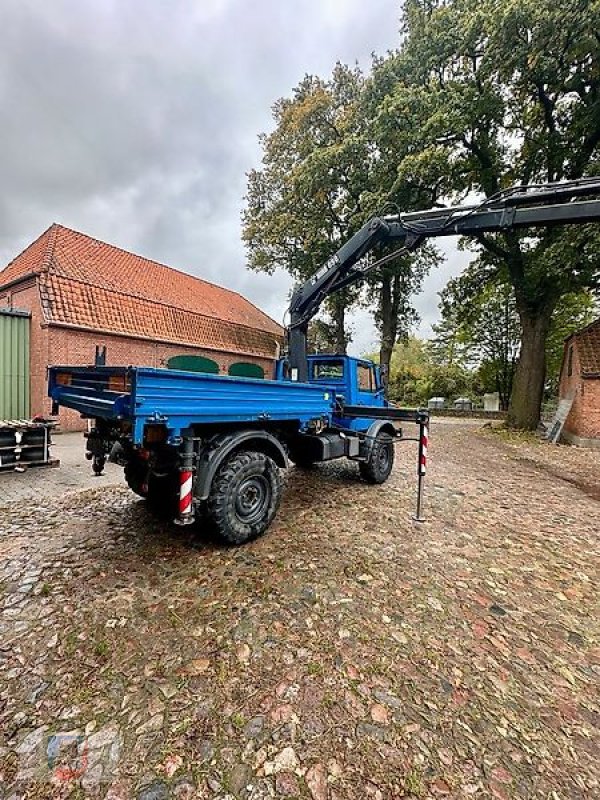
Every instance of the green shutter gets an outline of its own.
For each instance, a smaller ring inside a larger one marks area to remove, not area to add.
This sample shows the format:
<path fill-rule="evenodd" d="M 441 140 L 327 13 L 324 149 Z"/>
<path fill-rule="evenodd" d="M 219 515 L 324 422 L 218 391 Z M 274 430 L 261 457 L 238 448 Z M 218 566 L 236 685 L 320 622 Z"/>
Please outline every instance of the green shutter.
<path fill-rule="evenodd" d="M 219 374 L 219 365 L 213 360 L 197 355 L 178 355 L 170 358 L 167 363 L 168 369 L 196 372 L 215 374 Z"/>
<path fill-rule="evenodd" d="M 263 368 L 257 364 L 248 362 L 236 362 L 229 367 L 228 374 L 232 376 L 255 378 L 263 379 L 266 376 Z"/>
<path fill-rule="evenodd" d="M 6 309 L 0 309 L 0 420 L 30 418 L 30 315 L 26 312 L 19 312 Z"/>

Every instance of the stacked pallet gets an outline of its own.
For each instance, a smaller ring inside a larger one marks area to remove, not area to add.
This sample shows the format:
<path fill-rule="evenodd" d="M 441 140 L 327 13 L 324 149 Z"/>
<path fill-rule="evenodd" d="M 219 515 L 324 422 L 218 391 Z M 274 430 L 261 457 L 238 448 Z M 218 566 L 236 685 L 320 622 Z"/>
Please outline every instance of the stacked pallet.
<path fill-rule="evenodd" d="M 20 471 L 31 466 L 55 466 L 59 463 L 57 459 L 52 459 L 50 454 L 51 436 L 51 430 L 55 427 L 56 423 L 52 421 L 16 420 L 0 420 L 0 471 L 12 470 L 16 469 Z"/>

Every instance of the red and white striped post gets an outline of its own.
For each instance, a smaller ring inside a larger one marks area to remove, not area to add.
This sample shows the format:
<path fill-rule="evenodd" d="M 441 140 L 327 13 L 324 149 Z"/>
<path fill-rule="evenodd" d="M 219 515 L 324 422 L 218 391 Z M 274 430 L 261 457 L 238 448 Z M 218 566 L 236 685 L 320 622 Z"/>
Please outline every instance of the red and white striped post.
<path fill-rule="evenodd" d="M 179 469 L 179 495 L 178 514 L 175 523 L 179 525 L 187 525 L 194 522 L 193 494 L 193 441 L 192 437 L 186 437 L 183 442 L 183 446 L 181 454 L 181 465 Z"/>
<path fill-rule="evenodd" d="M 180 485 L 179 508 L 179 516 L 182 517 L 191 513 L 192 505 L 192 488 L 193 484 L 192 475 L 192 471 L 184 469 L 180 470 Z"/>
<path fill-rule="evenodd" d="M 418 455 L 417 472 L 418 483 L 417 488 L 417 502 L 416 513 L 413 519 L 417 522 L 423 522 L 422 512 L 423 490 L 424 480 L 427 468 L 427 456 L 429 432 L 429 416 L 427 412 L 420 412 L 418 421 L 419 427 Z"/>

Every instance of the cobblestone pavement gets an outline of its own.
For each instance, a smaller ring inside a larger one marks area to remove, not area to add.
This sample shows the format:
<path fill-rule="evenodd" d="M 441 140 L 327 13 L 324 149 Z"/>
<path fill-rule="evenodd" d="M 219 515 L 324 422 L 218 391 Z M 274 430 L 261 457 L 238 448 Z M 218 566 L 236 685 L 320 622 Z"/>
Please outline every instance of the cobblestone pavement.
<path fill-rule="evenodd" d="M 301 797 L 316 800 L 355 798 L 587 798 L 600 795 L 598 553 L 600 455 L 457 425 L 439 426 L 432 431 L 426 524 L 412 524 L 414 451 L 400 448 L 394 476 L 381 488 L 359 483 L 352 463 L 324 466 L 306 474 L 290 469 L 284 502 L 273 528 L 260 540 L 240 549 L 223 548 L 201 534 L 173 530 L 150 519 L 142 502 L 123 488 L 99 488 L 58 499 L 6 506 L 0 517 L 0 795 L 5 798 L 233 798 Z"/>
<path fill-rule="evenodd" d="M 82 433 L 53 434 L 53 443 L 51 447 L 51 456 L 60 460 L 60 467 L 31 467 L 24 473 L 4 470 L 0 472 L 0 508 L 9 503 L 17 501 L 27 501 L 43 497 L 52 498 L 70 491 L 79 491 L 85 488 L 97 488 L 101 486 L 113 486 L 122 484 L 122 469 L 112 464 L 107 464 L 103 476 L 97 477 L 93 475 L 90 464 L 85 458 L 85 441 Z"/>

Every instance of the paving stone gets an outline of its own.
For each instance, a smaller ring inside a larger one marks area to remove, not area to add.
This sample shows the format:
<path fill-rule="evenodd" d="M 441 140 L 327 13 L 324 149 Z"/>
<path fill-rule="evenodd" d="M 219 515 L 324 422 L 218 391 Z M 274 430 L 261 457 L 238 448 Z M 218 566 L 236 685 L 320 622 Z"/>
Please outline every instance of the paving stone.
<path fill-rule="evenodd" d="M 171 796 L 168 785 L 161 781 L 156 781 L 140 790 L 137 796 L 139 800 L 167 800 Z"/>
<path fill-rule="evenodd" d="M 600 665 L 600 623 L 597 613 L 600 454 L 564 447 L 548 447 L 532 439 L 479 431 L 475 426 L 433 422 L 424 525 L 411 524 L 415 454 L 410 445 L 398 449 L 395 469 L 388 483 L 375 488 L 356 481 L 356 464 L 340 461 L 310 472 L 288 471 L 282 509 L 268 534 L 235 551 L 200 539 L 190 548 L 188 533 L 155 521 L 126 487 L 102 483 L 66 494 L 50 480 L 31 501 L 4 504 L 0 522 L 0 729 L 9 736 L 0 747 L 0 773 L 32 783 L 46 763 L 49 731 L 82 729 L 89 752 L 84 792 L 111 800 L 128 800 L 141 794 L 231 797 L 231 776 L 249 800 L 306 795 L 315 800 L 406 796 L 411 789 L 423 796 L 594 797 L 599 789 L 597 676 Z M 197 775 L 198 785 L 177 790 L 177 777 Z M 5 796 L 22 791 L 4 780 Z"/>

